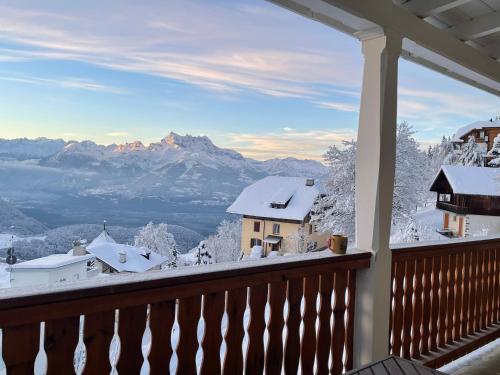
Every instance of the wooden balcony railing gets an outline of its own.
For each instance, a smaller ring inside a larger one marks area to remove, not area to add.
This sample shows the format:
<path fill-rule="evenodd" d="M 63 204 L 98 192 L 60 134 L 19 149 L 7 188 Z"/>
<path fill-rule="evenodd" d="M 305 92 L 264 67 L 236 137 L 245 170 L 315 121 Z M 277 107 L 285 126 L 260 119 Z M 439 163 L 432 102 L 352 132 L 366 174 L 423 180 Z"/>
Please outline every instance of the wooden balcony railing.
<path fill-rule="evenodd" d="M 8 375 L 32 374 L 39 351 L 45 351 L 47 375 L 75 373 L 75 351 L 78 346 L 84 346 L 83 374 L 108 374 L 116 369 L 120 375 L 139 374 L 143 366 L 148 366 L 151 374 L 166 374 L 172 372 L 187 374 L 219 374 L 260 373 L 277 374 L 297 374 L 300 365 L 302 373 L 337 374 L 352 368 L 353 352 L 353 324 L 356 269 L 369 267 L 370 253 L 359 253 L 342 256 L 318 254 L 236 264 L 210 266 L 198 269 L 181 269 L 170 272 L 152 272 L 147 274 L 111 277 L 75 284 L 68 290 L 57 288 L 50 290 L 10 290 L 0 297 L 0 327 L 3 331 L 2 355 Z"/>
<path fill-rule="evenodd" d="M 408 359 L 418 359 L 430 367 L 436 368 L 457 358 L 495 339 L 500 337 L 500 303 L 499 299 L 500 255 L 500 239 L 496 238 L 470 241 L 458 240 L 453 242 L 414 247 L 393 248 L 392 275 L 391 324 L 390 343 L 391 353 Z"/>

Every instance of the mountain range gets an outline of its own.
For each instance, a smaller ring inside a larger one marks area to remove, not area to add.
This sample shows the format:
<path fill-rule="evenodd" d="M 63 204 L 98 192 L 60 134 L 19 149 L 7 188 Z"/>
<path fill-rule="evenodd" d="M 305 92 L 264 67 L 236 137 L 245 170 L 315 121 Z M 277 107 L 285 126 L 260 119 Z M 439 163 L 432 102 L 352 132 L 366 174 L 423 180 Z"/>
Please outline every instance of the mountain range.
<path fill-rule="evenodd" d="M 31 216 L 49 226 L 95 222 L 101 222 L 103 218 L 112 218 L 117 225 L 136 225 L 164 217 L 174 224 L 178 224 L 203 232 L 211 231 L 224 215 L 225 209 L 246 185 L 266 176 L 274 175 L 311 177 L 320 179 L 326 175 L 328 169 L 319 162 L 291 158 L 262 161 L 246 158 L 236 151 L 218 147 L 206 136 L 182 136 L 172 132 L 160 141 L 146 145 L 138 141 L 124 144 L 100 145 L 90 141 L 68 141 L 43 138 L 31 139 L 0 139 L 0 175 L 3 182 L 0 186 L 0 197 L 7 198 Z"/>

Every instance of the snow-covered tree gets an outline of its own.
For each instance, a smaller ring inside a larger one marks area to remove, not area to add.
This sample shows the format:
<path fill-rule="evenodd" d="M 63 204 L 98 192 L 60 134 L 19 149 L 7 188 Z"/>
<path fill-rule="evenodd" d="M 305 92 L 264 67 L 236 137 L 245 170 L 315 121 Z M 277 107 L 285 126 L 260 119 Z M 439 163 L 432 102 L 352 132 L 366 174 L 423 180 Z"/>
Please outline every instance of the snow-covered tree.
<path fill-rule="evenodd" d="M 458 164 L 466 166 L 483 166 L 483 156 L 475 140 L 474 136 L 469 136 L 468 141 L 462 147 L 462 153 L 459 159 Z"/>
<path fill-rule="evenodd" d="M 396 142 L 396 164 L 392 214 L 393 224 L 400 223 L 409 219 L 412 213 L 416 211 L 417 207 L 423 205 L 428 188 L 425 177 L 426 163 L 425 154 L 420 150 L 419 145 L 413 136 L 415 132 L 407 122 L 403 122 L 397 127 Z"/>
<path fill-rule="evenodd" d="M 327 178 L 324 184 L 325 190 L 325 195 L 319 198 L 315 203 L 311 212 L 311 222 L 315 224 L 320 232 L 338 233 L 342 233 L 352 239 L 355 231 L 355 175 L 356 153 L 357 145 L 356 141 L 343 141 L 342 147 L 330 146 L 324 157 L 325 162 L 330 170 Z"/>
<path fill-rule="evenodd" d="M 218 227 L 216 233 L 208 237 L 204 242 L 205 248 L 205 252 L 210 255 L 214 263 L 218 263 L 236 261 L 240 260 L 241 250 L 241 220 L 231 221 L 223 220 Z"/>
<path fill-rule="evenodd" d="M 286 250 L 299 253 L 305 253 L 314 250 L 314 242 L 310 241 L 309 236 L 308 229 L 304 226 L 300 226 L 299 229 L 288 236 L 284 240 L 284 246 Z"/>
<path fill-rule="evenodd" d="M 173 235 L 169 233 L 167 224 L 163 223 L 156 225 L 150 222 L 140 230 L 137 236 L 135 236 L 135 246 L 141 247 L 145 247 L 159 254 L 164 256 L 168 259 L 167 263 L 169 267 L 177 267 L 177 258 L 178 252 L 176 243 Z"/>
<path fill-rule="evenodd" d="M 325 161 L 330 170 L 325 186 L 325 196 L 318 199 L 313 208 L 311 216 L 311 221 L 316 224 L 319 230 L 334 233 L 341 233 L 348 236 L 352 240 L 355 235 L 355 174 L 356 152 L 357 145 L 355 141 L 343 142 L 343 147 L 331 146 L 325 156 Z M 420 150 L 418 144 L 413 136 L 414 132 L 408 123 L 404 122 L 398 125 L 396 140 L 396 167 L 393 206 L 393 224 L 406 222 L 424 199 L 427 186 L 425 177 L 426 163 L 425 153 Z"/>
<path fill-rule="evenodd" d="M 487 156 L 493 158 L 488 163 L 489 166 L 496 167 L 500 167 L 500 134 L 494 138 L 492 148 L 488 151 Z"/>

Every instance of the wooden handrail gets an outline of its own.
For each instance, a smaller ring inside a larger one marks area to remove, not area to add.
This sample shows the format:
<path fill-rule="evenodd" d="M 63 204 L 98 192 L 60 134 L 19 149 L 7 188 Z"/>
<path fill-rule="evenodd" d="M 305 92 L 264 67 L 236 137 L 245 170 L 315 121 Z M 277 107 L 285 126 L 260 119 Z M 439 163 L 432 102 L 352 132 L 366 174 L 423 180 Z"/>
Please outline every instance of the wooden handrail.
<path fill-rule="evenodd" d="M 219 265 L 137 275 L 111 277 L 102 279 L 75 284 L 69 289 L 61 287 L 37 291 L 17 289 L 0 295 L 0 327 L 3 331 L 3 357 L 9 374 L 32 373 L 40 335 L 40 323 L 45 322 L 44 348 L 47 355 L 49 374 L 69 373 L 80 328 L 80 316 L 84 316 L 83 335 L 87 353 L 85 374 L 109 373 L 110 363 L 105 360 L 116 325 L 121 341 L 120 357 L 116 366 L 120 374 L 137 374 L 144 360 L 141 353 L 141 341 L 147 323 L 151 331 L 151 350 L 148 359 L 153 373 L 167 371 L 173 351 L 177 354 L 179 367 L 184 374 L 196 371 L 197 333 L 198 322 L 203 316 L 205 333 L 201 347 L 205 353 L 200 369 L 201 373 L 239 373 L 244 365 L 249 373 L 280 373 L 283 366 L 289 371 L 298 369 L 299 364 L 304 372 L 312 370 L 315 357 L 319 367 L 328 369 L 328 359 L 331 352 L 333 357 L 333 373 L 337 374 L 352 367 L 352 327 L 354 316 L 355 275 L 357 269 L 369 267 L 371 254 L 361 253 L 335 256 L 324 253 L 226 265 Z M 221 327 L 224 310 L 227 314 L 226 351 L 224 362 L 214 353 L 219 353 L 222 340 Z M 250 312 L 248 331 L 248 353 L 242 353 L 245 309 Z M 179 335 L 177 348 L 171 347 L 170 342 L 174 321 L 178 323 Z M 266 346 L 262 346 L 266 321 L 270 338 Z M 282 332 L 285 325 L 287 329 L 287 338 L 283 343 Z M 316 299 L 319 295 L 321 303 L 316 312 Z M 319 326 L 318 335 L 314 327 L 318 318 Z M 302 317 L 301 306 L 303 298 L 305 310 Z M 300 330 L 301 321 L 304 325 L 303 335 Z M 333 294 L 337 302 L 332 306 Z M 265 313 L 266 303 L 271 308 Z M 300 364 L 298 353 L 302 353 Z M 334 326 L 330 324 L 333 315 Z"/>
<path fill-rule="evenodd" d="M 496 237 L 456 240 L 448 242 L 419 245 L 404 245 L 392 249 L 391 320 L 390 346 L 392 354 L 410 359 L 417 359 L 430 366 L 437 367 L 449 362 L 499 336 L 500 332 L 497 325 L 500 321 L 500 238 Z"/>

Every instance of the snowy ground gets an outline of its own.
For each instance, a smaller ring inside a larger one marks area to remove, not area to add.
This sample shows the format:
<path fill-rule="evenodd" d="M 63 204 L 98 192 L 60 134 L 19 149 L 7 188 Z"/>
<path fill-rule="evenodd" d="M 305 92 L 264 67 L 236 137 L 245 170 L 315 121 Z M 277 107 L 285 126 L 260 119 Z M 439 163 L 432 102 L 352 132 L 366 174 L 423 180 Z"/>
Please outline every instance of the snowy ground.
<path fill-rule="evenodd" d="M 496 375 L 500 374 L 500 339 L 498 339 L 446 365 L 439 369 L 441 371 L 449 374 L 460 375 Z"/>
<path fill-rule="evenodd" d="M 0 289 L 3 288 L 10 288 L 10 273 L 5 269 L 9 266 L 5 263 L 1 263 L 0 261 Z"/>

